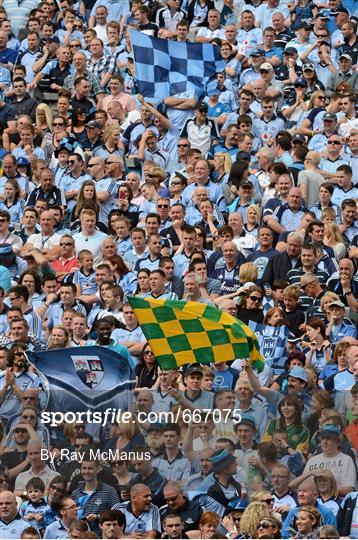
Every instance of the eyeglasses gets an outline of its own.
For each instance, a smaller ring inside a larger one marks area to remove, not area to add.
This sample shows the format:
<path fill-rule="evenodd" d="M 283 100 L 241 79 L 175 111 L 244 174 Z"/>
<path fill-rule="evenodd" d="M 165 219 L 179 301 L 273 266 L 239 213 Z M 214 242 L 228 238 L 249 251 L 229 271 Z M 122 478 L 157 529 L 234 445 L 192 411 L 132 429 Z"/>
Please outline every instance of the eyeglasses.
<path fill-rule="evenodd" d="M 120 162 L 118 161 L 106 161 L 106 164 L 120 164 Z"/>
<path fill-rule="evenodd" d="M 121 465 L 125 462 L 121 461 L 116 461 L 118 462 L 111 462 L 110 465 L 112 467 L 116 467 Z"/>
<path fill-rule="evenodd" d="M 307 283 L 306 284 L 302 284 L 301 287 L 302 290 L 305 290 L 307 287 L 309 285 L 315 282 L 313 281 Z"/>
<path fill-rule="evenodd" d="M 25 433 L 28 431 L 24 428 L 16 428 L 15 430 L 14 428 L 14 433 L 20 434 L 21 433 Z"/>
<path fill-rule="evenodd" d="M 36 419 L 36 416 L 34 415 L 26 415 L 22 416 L 22 419 L 25 420 L 32 420 Z"/>
<path fill-rule="evenodd" d="M 98 164 L 96 163 L 90 163 L 86 166 L 89 168 L 93 168 L 92 167 Z"/>
<path fill-rule="evenodd" d="M 145 350 L 144 353 L 145 354 L 153 356 L 153 352 L 150 350 Z"/>
<path fill-rule="evenodd" d="M 68 160 L 69 165 L 70 164 L 72 164 L 76 163 L 76 160 Z"/>
<path fill-rule="evenodd" d="M 174 502 L 177 498 L 179 494 L 179 493 L 173 497 L 169 498 L 165 498 L 165 502 L 170 503 L 170 502 Z"/>
<path fill-rule="evenodd" d="M 22 351 L 16 351 L 15 353 L 14 351 L 14 356 L 20 357 L 24 357 L 25 355 L 26 354 Z"/>
<path fill-rule="evenodd" d="M 57 122 L 52 124 L 54 125 L 52 126 L 57 127 L 64 127 L 64 123 Z"/>
<path fill-rule="evenodd" d="M 333 145 L 341 145 L 341 142 L 334 140 L 332 141 L 328 141 L 328 144 Z"/>
<path fill-rule="evenodd" d="M 241 516 L 236 516 L 231 518 L 234 520 L 232 521 L 236 522 L 240 522 L 241 520 Z"/>
<path fill-rule="evenodd" d="M 10 302 L 11 302 L 19 298 L 19 296 L 12 296 L 14 297 L 9 297 Z"/>
<path fill-rule="evenodd" d="M 158 203 L 157 208 L 159 208 L 164 209 L 169 207 L 169 205 L 159 204 Z"/>
<path fill-rule="evenodd" d="M 202 238 L 203 237 L 203 233 L 198 233 L 196 234 L 197 238 Z"/>
<path fill-rule="evenodd" d="M 268 504 L 272 504 L 276 501 L 275 500 L 274 498 L 268 498 L 270 499 L 265 499 L 261 501 L 265 503 Z"/>
<path fill-rule="evenodd" d="M 177 146 L 178 148 L 182 148 L 189 147 L 189 145 L 187 144 L 178 144 Z"/>
<path fill-rule="evenodd" d="M 178 185 L 182 185 L 182 182 L 178 181 L 174 182 L 173 182 L 170 184 L 174 186 Z"/>
<path fill-rule="evenodd" d="M 263 522 L 259 524 L 258 528 L 267 529 L 273 527 L 274 527 L 276 526 L 272 523 L 267 522 Z"/>
<path fill-rule="evenodd" d="M 249 296 L 249 299 L 253 301 L 254 302 L 261 302 L 262 298 L 261 297 L 253 296 Z"/>
<path fill-rule="evenodd" d="M 68 243 L 70 242 L 66 243 L 65 242 L 63 243 L 58 244 L 61 246 L 72 246 L 75 244 L 72 243 Z"/>
<path fill-rule="evenodd" d="M 8 221 L 8 220 L 4 218 L 0 218 L 0 223 L 3 223 Z"/>

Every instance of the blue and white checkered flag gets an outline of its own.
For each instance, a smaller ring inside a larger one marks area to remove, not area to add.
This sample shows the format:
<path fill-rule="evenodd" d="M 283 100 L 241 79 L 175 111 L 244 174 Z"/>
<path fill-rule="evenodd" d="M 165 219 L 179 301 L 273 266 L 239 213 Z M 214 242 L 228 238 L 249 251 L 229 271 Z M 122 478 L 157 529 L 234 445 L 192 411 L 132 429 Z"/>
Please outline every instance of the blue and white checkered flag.
<path fill-rule="evenodd" d="M 197 98 L 204 92 L 208 80 L 224 69 L 224 63 L 220 55 L 220 47 L 206 43 L 191 43 L 155 38 L 131 29 L 131 39 L 135 64 L 135 76 L 138 90 L 144 97 L 161 100 L 171 95 L 194 90 Z"/>

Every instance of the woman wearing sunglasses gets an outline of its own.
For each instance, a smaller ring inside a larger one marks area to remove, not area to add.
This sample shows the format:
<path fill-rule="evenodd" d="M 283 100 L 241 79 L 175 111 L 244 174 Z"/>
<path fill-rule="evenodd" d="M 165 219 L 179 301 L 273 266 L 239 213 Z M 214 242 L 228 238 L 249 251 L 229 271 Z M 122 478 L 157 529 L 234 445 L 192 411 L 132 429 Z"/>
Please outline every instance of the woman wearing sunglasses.
<path fill-rule="evenodd" d="M 270 539 L 281 538 L 281 524 L 279 520 L 272 516 L 270 516 L 261 519 L 258 526 L 257 533 L 255 537 L 259 539 L 270 538 Z"/>
<path fill-rule="evenodd" d="M 136 367 L 136 388 L 144 388 L 142 387 L 150 388 L 154 385 L 157 379 L 158 371 L 158 366 L 156 362 L 155 357 L 148 343 L 146 343 L 143 348 L 142 352 L 140 356 L 140 363 Z"/>
<path fill-rule="evenodd" d="M 255 285 L 249 287 L 242 297 L 241 301 L 238 308 L 238 313 L 237 317 L 242 321 L 248 324 L 250 320 L 260 323 L 264 323 L 263 322 L 264 317 L 262 304 L 264 296 L 261 288 Z"/>

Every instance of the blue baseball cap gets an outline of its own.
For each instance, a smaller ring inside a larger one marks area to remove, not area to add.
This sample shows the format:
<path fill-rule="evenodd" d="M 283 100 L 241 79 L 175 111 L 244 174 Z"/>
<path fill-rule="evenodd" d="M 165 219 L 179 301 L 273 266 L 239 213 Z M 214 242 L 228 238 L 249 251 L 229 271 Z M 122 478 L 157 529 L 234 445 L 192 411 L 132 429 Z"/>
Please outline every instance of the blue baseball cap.
<path fill-rule="evenodd" d="M 322 426 L 321 436 L 326 437 L 330 437 L 340 439 L 341 431 L 340 427 L 338 425 L 330 424 L 326 424 Z"/>
<path fill-rule="evenodd" d="M 296 366 L 290 370 L 288 376 L 291 377 L 302 380 L 307 384 L 307 373 L 305 369 L 301 367 L 297 366 Z"/>

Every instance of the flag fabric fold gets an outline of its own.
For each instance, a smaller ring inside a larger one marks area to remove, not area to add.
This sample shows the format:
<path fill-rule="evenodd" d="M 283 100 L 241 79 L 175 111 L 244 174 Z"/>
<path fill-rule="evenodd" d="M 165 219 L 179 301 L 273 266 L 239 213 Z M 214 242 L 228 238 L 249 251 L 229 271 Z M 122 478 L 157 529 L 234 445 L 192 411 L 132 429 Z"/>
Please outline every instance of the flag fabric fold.
<path fill-rule="evenodd" d="M 138 90 L 144 97 L 162 100 L 169 96 L 183 92 L 194 91 L 197 98 L 204 92 L 207 82 L 225 67 L 223 60 L 221 59 L 219 47 L 208 43 L 200 43 L 180 42 L 152 37 L 132 29 L 131 34 L 131 40 L 135 65 L 135 77 Z"/>
<path fill-rule="evenodd" d="M 49 390 L 50 396 L 47 411 L 70 411 L 77 412 L 89 410 L 102 411 L 112 407 L 118 409 L 127 410 L 130 406 L 135 385 L 135 376 L 134 371 L 128 360 L 110 348 L 98 346 L 88 346 L 49 350 L 42 352 L 28 352 L 28 358 L 38 371 L 44 387 Z"/>
<path fill-rule="evenodd" d="M 239 359 L 248 359 L 254 368 L 261 372 L 264 366 L 263 358 L 260 353 L 256 336 L 249 327 L 234 317 L 213 307 L 198 302 L 145 299 L 137 297 L 128 297 L 129 302 L 133 309 L 144 334 L 150 345 L 162 369 L 172 369 L 185 364 L 198 363 L 202 364 L 217 363 Z"/>

